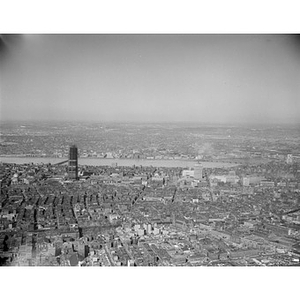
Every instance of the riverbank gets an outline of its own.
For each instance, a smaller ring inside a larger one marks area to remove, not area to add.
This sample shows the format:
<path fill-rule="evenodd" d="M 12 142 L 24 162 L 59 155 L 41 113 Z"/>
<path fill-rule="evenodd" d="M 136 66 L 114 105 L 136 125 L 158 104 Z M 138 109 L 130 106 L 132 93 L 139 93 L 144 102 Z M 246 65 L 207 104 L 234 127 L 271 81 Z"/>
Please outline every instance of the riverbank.
<path fill-rule="evenodd" d="M 168 168 L 176 167 L 187 168 L 194 167 L 198 160 L 179 160 L 175 159 L 165 160 L 132 159 L 126 159 L 104 158 L 79 158 L 78 161 L 79 165 L 100 166 L 108 166 L 113 164 L 117 164 L 119 166 L 142 166 L 165 167 L 170 167 Z M 4 156 L 0 158 L 0 162 L 4 163 L 27 164 L 33 163 L 35 164 L 42 163 L 46 164 L 49 163 L 54 164 L 65 161 L 66 158 L 37 157 L 22 157 Z M 239 165 L 238 163 L 230 162 L 222 162 L 200 161 L 201 165 L 205 168 L 227 168 L 234 167 Z"/>

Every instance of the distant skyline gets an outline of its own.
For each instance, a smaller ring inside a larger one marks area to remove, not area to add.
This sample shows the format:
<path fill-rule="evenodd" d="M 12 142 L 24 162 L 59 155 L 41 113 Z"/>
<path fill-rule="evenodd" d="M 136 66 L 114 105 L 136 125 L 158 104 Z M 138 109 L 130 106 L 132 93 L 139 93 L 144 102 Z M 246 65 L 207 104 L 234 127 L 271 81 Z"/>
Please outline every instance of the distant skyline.
<path fill-rule="evenodd" d="M 300 123 L 300 35 L 113 35 L 2 35 L 0 42 L 0 120 L 65 121 L 161 122 L 240 123 Z"/>

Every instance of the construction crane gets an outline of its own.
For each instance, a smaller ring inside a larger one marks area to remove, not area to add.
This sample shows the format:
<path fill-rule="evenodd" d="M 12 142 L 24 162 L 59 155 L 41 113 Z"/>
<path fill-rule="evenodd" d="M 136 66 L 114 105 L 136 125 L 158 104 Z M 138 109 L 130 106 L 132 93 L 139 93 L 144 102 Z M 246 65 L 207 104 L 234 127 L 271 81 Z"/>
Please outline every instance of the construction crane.
<path fill-rule="evenodd" d="M 52 165 L 58 165 L 56 166 L 61 165 L 67 163 L 69 160 L 64 160 L 66 161 L 59 162 Z"/>

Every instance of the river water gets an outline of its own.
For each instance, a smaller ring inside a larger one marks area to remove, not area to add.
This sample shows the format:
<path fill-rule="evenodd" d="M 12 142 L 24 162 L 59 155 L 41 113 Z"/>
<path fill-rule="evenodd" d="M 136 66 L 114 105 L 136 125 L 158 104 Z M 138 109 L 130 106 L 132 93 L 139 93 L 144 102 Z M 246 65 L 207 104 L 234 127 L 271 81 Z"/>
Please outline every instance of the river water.
<path fill-rule="evenodd" d="M 116 162 L 118 166 L 142 166 L 165 167 L 178 167 L 187 168 L 194 167 L 197 161 L 193 160 L 159 160 L 137 159 L 118 159 L 96 158 L 79 158 L 78 161 L 79 165 L 100 166 L 109 166 Z M 37 164 L 38 163 L 49 163 L 53 164 L 61 162 L 66 160 L 66 158 L 35 157 L 0 157 L 0 162 L 7 163 L 14 163 L 18 164 L 31 163 Z M 227 162 L 208 162 L 204 161 L 200 162 L 203 168 L 227 168 L 236 166 L 239 164 Z"/>

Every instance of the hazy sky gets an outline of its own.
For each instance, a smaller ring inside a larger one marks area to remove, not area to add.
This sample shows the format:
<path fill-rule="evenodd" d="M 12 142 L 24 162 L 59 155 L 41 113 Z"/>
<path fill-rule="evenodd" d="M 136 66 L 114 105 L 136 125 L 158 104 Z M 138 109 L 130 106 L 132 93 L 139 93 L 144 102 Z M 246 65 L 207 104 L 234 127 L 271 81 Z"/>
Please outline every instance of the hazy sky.
<path fill-rule="evenodd" d="M 47 120 L 126 121 L 182 121 L 223 123 L 227 122 L 294 123 L 300 121 L 300 36 L 284 35 L 35 35 L 9 36 L 3 35 L 0 41 L 0 64 L 1 120 Z"/>

